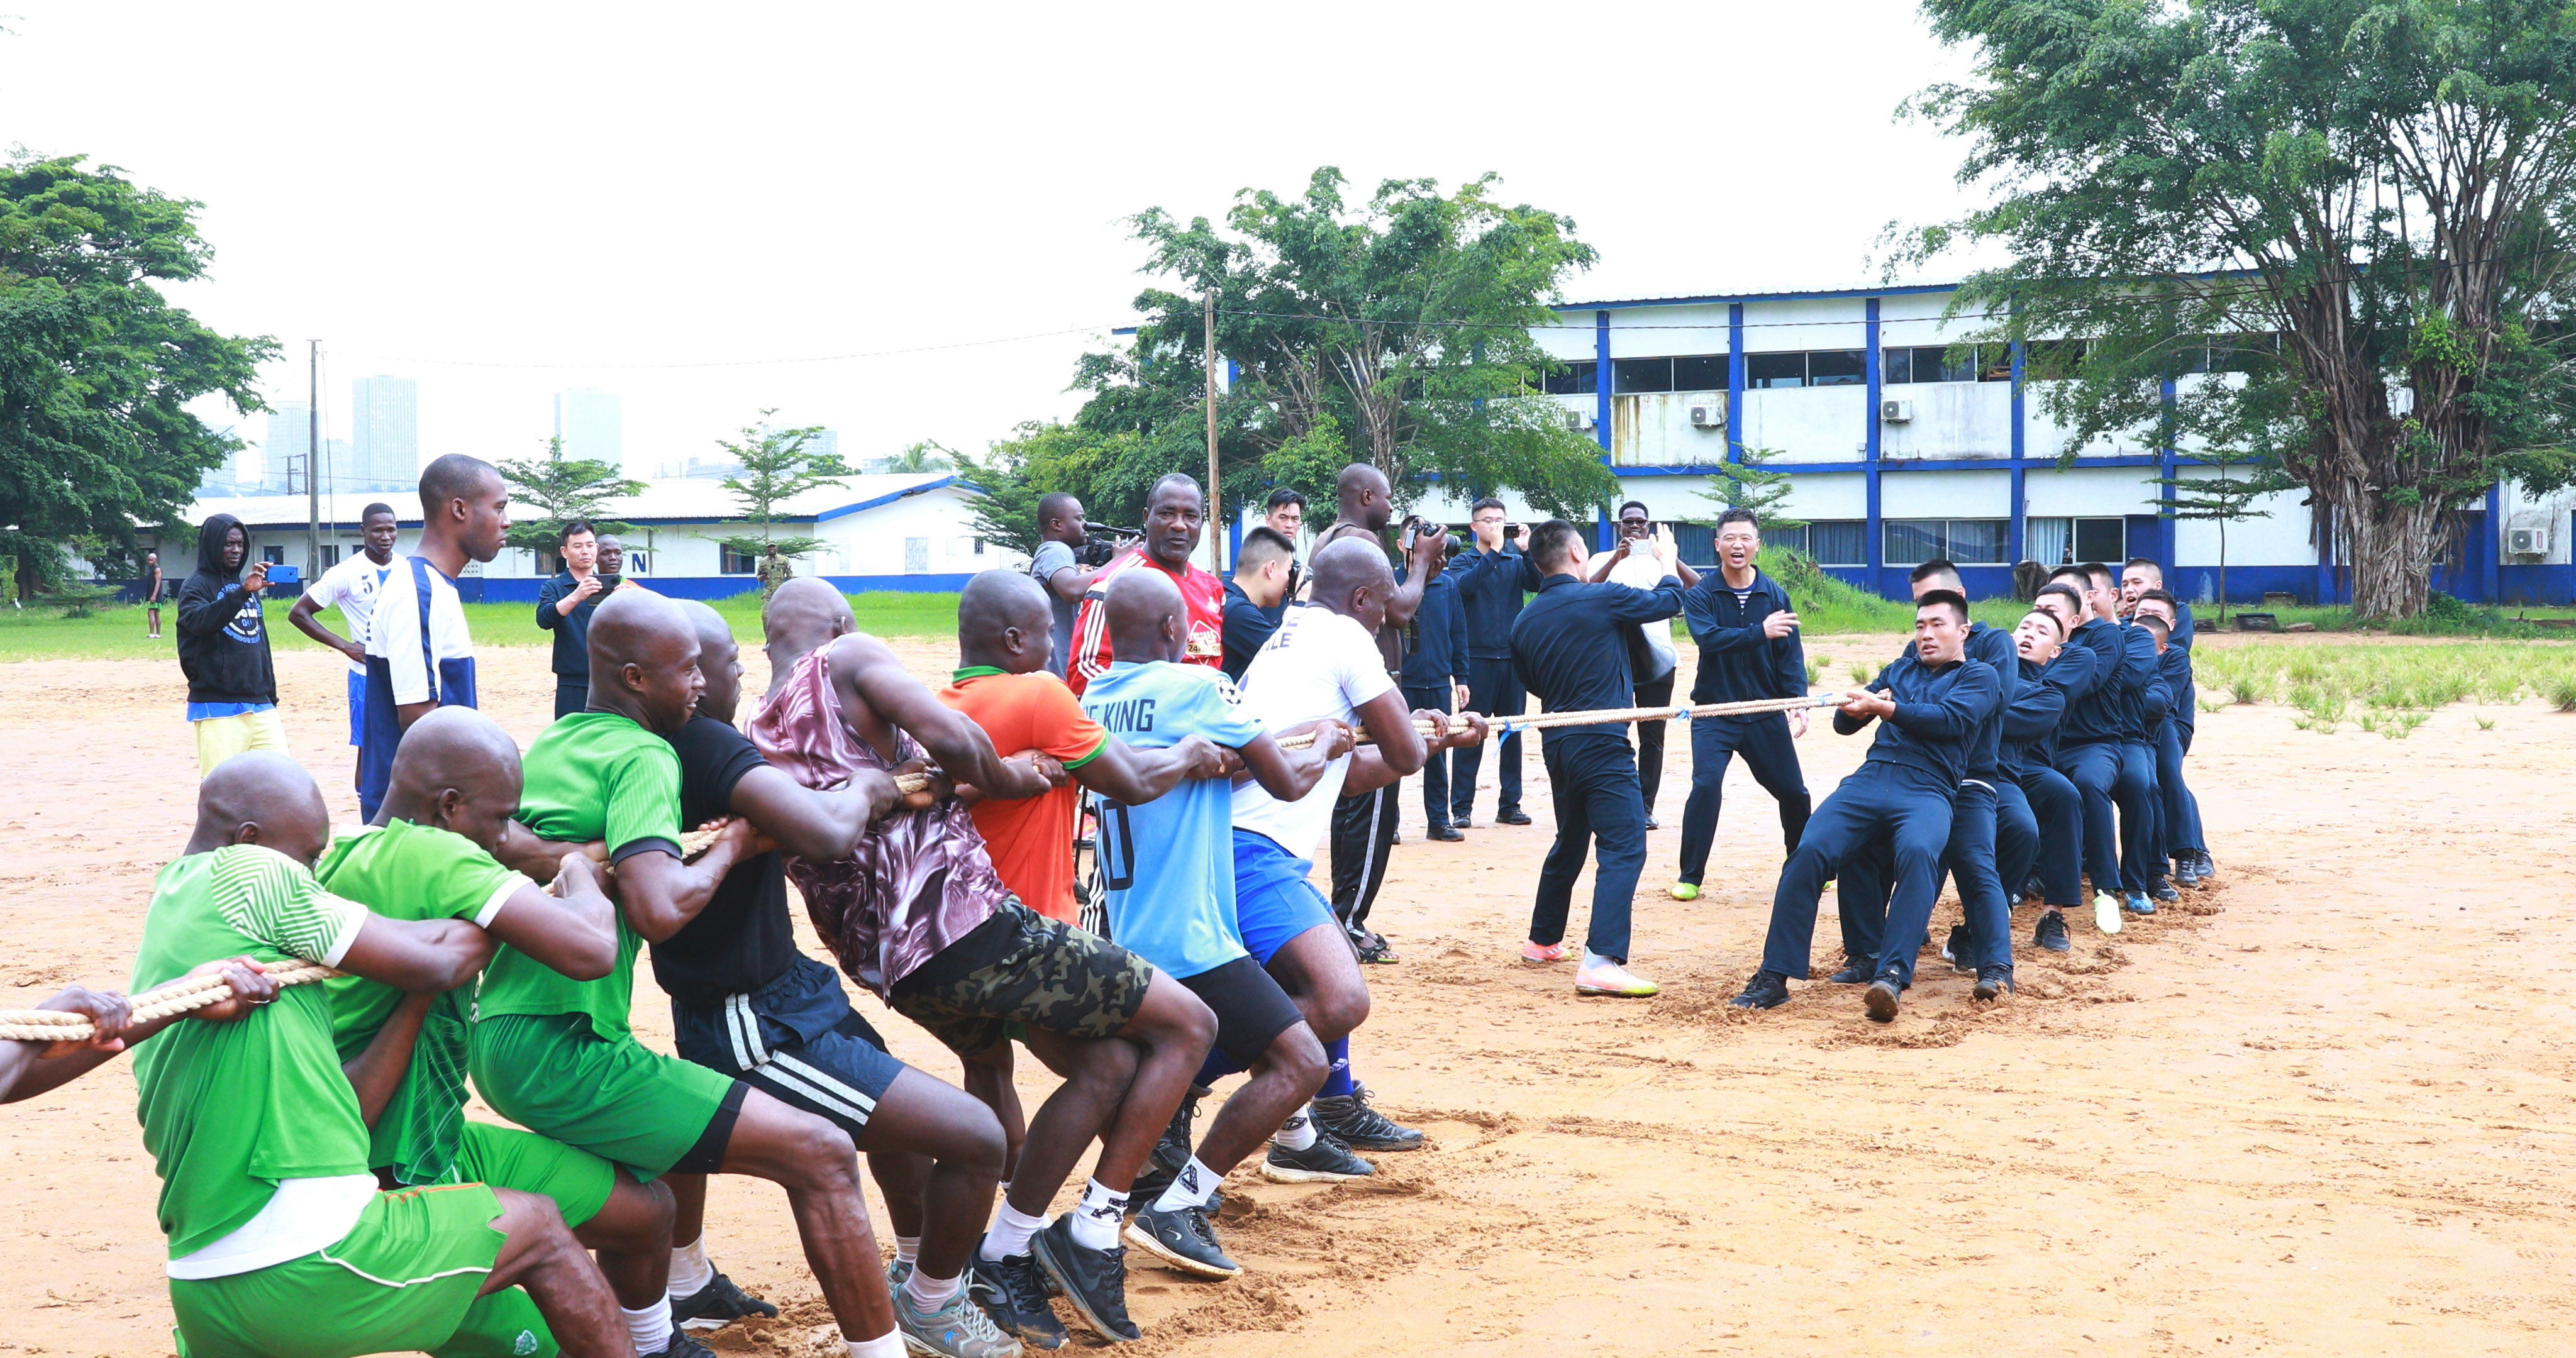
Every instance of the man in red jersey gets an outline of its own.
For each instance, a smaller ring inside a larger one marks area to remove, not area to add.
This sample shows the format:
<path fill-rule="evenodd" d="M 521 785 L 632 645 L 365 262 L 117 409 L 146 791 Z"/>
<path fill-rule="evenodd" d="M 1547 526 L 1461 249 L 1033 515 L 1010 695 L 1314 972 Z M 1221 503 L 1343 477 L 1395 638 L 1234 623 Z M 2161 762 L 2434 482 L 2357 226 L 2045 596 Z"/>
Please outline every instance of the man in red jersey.
<path fill-rule="evenodd" d="M 1147 501 L 1142 550 L 1123 556 L 1100 573 L 1086 593 L 1077 614 L 1066 682 L 1078 696 L 1090 680 L 1106 672 L 1113 661 L 1105 601 L 1110 587 L 1125 571 L 1157 568 L 1172 578 L 1184 600 L 1187 630 L 1185 662 L 1222 668 L 1223 583 L 1214 575 L 1190 563 L 1205 518 L 1205 500 L 1199 485 L 1187 474 L 1173 473 L 1156 482 Z"/>

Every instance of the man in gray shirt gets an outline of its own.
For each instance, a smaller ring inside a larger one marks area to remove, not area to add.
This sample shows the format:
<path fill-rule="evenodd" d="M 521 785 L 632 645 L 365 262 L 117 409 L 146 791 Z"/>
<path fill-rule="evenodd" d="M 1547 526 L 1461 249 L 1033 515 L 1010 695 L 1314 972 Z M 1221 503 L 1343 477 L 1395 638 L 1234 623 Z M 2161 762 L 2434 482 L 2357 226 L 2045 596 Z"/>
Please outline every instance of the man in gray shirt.
<path fill-rule="evenodd" d="M 1082 502 L 1070 493 L 1058 492 L 1046 495 L 1039 503 L 1040 541 L 1029 568 L 1030 575 L 1046 590 L 1053 614 L 1053 630 L 1048 667 L 1060 679 L 1067 674 L 1070 647 L 1078 605 L 1100 571 L 1097 567 L 1084 568 L 1075 551 L 1087 543 L 1087 529 Z"/>

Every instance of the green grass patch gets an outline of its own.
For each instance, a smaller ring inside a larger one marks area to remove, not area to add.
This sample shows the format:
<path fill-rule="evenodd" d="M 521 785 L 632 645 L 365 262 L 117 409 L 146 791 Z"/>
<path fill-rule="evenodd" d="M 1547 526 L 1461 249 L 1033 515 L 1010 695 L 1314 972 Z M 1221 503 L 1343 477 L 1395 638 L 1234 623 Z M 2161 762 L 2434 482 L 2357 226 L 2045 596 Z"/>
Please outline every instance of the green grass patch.
<path fill-rule="evenodd" d="M 0 609 L 0 661 L 46 659 L 175 660 L 176 608 L 164 605 L 162 640 L 146 640 L 146 610 L 139 604 L 92 605 L 89 617 L 64 617 L 62 607 Z M 956 629 L 958 594 L 878 591 L 848 597 L 861 630 L 887 637 L 954 637 Z M 553 634 L 537 628 L 533 603 L 468 603 L 464 607 L 477 648 L 550 645 Z M 761 636 L 759 594 L 752 592 L 710 602 L 745 645 L 757 645 Z M 274 651 L 321 649 L 286 621 L 291 601 L 271 599 L 265 609 Z M 346 635 L 347 622 L 335 608 L 320 614 L 325 626 Z"/>
<path fill-rule="evenodd" d="M 2223 692 L 2237 704 L 2283 700 L 2302 711 L 2301 729 L 2332 730 L 2356 704 L 2362 709 L 2361 728 L 2402 739 L 2422 724 L 2430 711 L 2458 703 L 2511 704 L 2536 696 L 2565 711 L 2576 711 L 2576 644 L 2564 642 L 2466 641 L 2457 644 L 2426 646 L 2241 646 L 2199 648 L 2194 655 L 2195 682 L 2205 696 Z"/>

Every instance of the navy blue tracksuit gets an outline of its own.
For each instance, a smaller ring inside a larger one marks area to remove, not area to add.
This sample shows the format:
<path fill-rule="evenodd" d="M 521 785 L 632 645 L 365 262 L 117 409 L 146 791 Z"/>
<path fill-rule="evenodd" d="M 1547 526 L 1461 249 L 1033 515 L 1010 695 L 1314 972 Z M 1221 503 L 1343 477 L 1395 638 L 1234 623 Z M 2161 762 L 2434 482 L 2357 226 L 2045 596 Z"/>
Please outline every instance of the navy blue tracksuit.
<path fill-rule="evenodd" d="M 1525 557 L 1509 538 L 1498 552 L 1472 551 L 1451 563 L 1468 629 L 1467 666 L 1470 709 L 1492 717 L 1512 717 L 1524 714 L 1526 692 L 1513 664 L 1510 641 L 1514 624 L 1523 610 L 1525 590 L 1537 587 Z M 1514 731 L 1498 742 L 1498 817 L 1522 809 L 1522 735 Z M 1471 819 L 1477 777 L 1482 764 L 1482 744 L 1454 751 L 1451 821 L 1462 825 Z"/>
<path fill-rule="evenodd" d="M 1891 664 L 1871 686 L 1896 699 L 1896 715 L 1882 724 L 1863 765 L 1839 785 L 1812 817 L 1778 879 L 1762 969 L 1800 980 L 1808 975 L 1818 902 L 1825 882 L 1882 835 L 1891 840 L 1894 884 L 1874 971 L 1894 969 L 1910 984 L 1913 955 L 1927 928 L 1951 828 L 1952 806 L 1979 725 L 2000 701 L 2000 678 L 1983 662 L 1964 660 L 1934 669 L 1908 657 Z M 1865 722 L 1837 712 L 1834 725 L 1839 733 L 1856 733 Z"/>
<path fill-rule="evenodd" d="M 1631 906 L 1645 854 L 1643 801 L 1624 724 L 1561 727 L 1542 732 L 1542 758 L 1551 779 L 1557 834 L 1539 878 L 1528 939 L 1542 945 L 1558 943 L 1565 935 L 1573 887 L 1596 840 L 1598 848 L 1586 951 L 1624 964 L 1629 955 Z M 1625 628 L 1668 620 L 1682 609 L 1682 588 L 1674 578 L 1649 591 L 1611 583 L 1587 583 L 1563 574 L 1547 576 L 1510 631 L 1513 662 L 1547 712 L 1630 707 L 1634 689 Z"/>
<path fill-rule="evenodd" d="M 2160 659 L 2160 674 L 2172 698 L 2168 718 L 2156 734 L 2156 778 L 2162 813 L 2159 823 L 2161 844 L 2157 847 L 2155 864 L 2160 876 L 2165 859 L 2205 850 L 2196 798 L 2183 780 L 2182 761 L 2188 749 L 2197 711 L 2190 653 L 2186 643 L 2170 643 Z"/>
<path fill-rule="evenodd" d="M 2152 765 L 2126 754 L 2125 736 L 2141 691 L 2154 672 L 2152 639 L 2143 632 L 2093 618 L 2077 627 L 2067 643 L 2070 648 L 2080 644 L 2094 653 L 2097 674 L 2090 689 L 2070 705 L 2060 726 L 2054 766 L 2077 788 L 2082 804 L 2082 862 L 2097 892 L 2116 892 L 2122 889 L 2120 823 L 2141 829 L 2152 778 Z M 2128 644 L 2131 633 L 2147 647 L 2143 658 Z M 2115 803 L 2121 820 L 2113 820 Z"/>
<path fill-rule="evenodd" d="M 1684 617 L 1691 636 L 1700 648 L 1696 679 L 1689 699 L 1695 705 L 1805 696 L 1808 690 L 1803 650 L 1795 630 L 1778 639 L 1765 636 L 1762 621 L 1773 613 L 1794 611 L 1784 589 L 1758 569 L 1743 601 L 1724 583 L 1722 570 L 1708 571 L 1684 596 Z M 1777 800 L 1785 852 L 1794 851 L 1812 810 L 1785 712 L 1750 716 L 1701 718 L 1691 721 L 1692 781 L 1682 820 L 1679 880 L 1696 886 L 1703 880 L 1720 813 L 1724 777 L 1730 760 L 1740 753 L 1757 782 Z"/>
<path fill-rule="evenodd" d="M 1468 679 L 1468 628 L 1457 585 L 1462 573 L 1455 566 L 1428 580 L 1412 627 L 1413 635 L 1398 679 L 1409 709 L 1454 712 L 1454 683 Z M 1449 826 L 1452 814 L 1451 751 L 1432 752 L 1421 769 L 1426 823 L 1435 830 Z M 1473 764 L 1465 768 L 1466 787 L 1473 793 Z M 1398 569 L 1397 584 L 1404 583 L 1406 571 Z"/>
<path fill-rule="evenodd" d="M 2120 785 L 2131 789 L 2132 801 L 2120 801 L 2120 879 L 2123 892 L 2142 893 L 2166 874 L 2160 858 L 2162 805 L 2155 778 L 2156 765 L 2155 728 L 2164 719 L 2170 697 L 2160 673 L 2160 661 L 2152 635 L 2142 627 L 2124 623 L 2121 628 L 2124 665 L 2141 669 L 2132 704 L 2125 710 L 2122 732 Z"/>
<path fill-rule="evenodd" d="M 2013 790 L 2002 794 L 2004 802 L 2018 801 L 2029 821 L 2027 848 L 1998 820 L 1998 867 L 2009 891 L 2019 892 L 2036 869 L 2043 901 L 2052 908 L 2073 908 L 2081 903 L 2082 798 L 2073 784 L 2053 766 L 2057 732 L 2068 706 L 2090 690 L 2095 675 L 2096 657 L 2088 647 L 2065 647 L 2045 668 L 2018 660 L 2022 683 L 2004 717 L 2002 755 L 2004 779 Z"/>
<path fill-rule="evenodd" d="M 2004 712 L 2018 695 L 2019 663 L 2010 634 L 1973 622 L 1964 651 L 1969 659 L 1992 667 L 1999 679 L 1998 704 L 1979 721 L 1953 804 L 1951 830 L 1943 856 L 1944 871 L 1958 881 L 1965 920 L 1975 944 L 1972 965 L 2011 965 L 2010 903 L 1998 865 L 2002 818 L 2000 744 Z M 1885 949 L 1879 930 L 1889 898 L 1889 846 L 1881 840 L 1845 866 L 1836 882 L 1847 956 L 1872 959 Z"/>

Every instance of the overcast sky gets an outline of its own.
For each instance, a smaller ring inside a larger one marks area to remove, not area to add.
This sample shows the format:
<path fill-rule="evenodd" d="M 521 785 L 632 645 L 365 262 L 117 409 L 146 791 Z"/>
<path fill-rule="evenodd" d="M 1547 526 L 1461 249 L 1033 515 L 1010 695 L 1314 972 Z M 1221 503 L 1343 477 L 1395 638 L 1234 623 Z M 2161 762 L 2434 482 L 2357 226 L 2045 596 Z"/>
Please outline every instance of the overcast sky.
<path fill-rule="evenodd" d="M 419 379 L 422 454 L 531 455 L 551 428 L 551 393 L 578 386 L 620 392 L 630 467 L 698 455 L 772 405 L 782 421 L 838 427 L 848 457 L 882 456 L 925 436 L 977 451 L 1022 421 L 1070 414 L 1072 361 L 1108 327 L 1132 322 L 1140 253 L 1121 220 L 1150 205 L 1213 218 L 1247 185 L 1293 193 L 1317 165 L 1340 165 L 1362 193 L 1380 177 L 1503 175 L 1505 196 L 1569 215 L 1602 262 L 1566 283 L 1568 300 L 1865 284 L 1883 225 L 1937 220 L 1958 210 L 1958 144 L 1893 115 L 1909 92 L 1965 72 L 1964 56 L 1935 45 L 1910 5 L 1880 0 L 1827 5 L 1275 6 L 313 5 L 0 0 L 0 142 L 118 165 L 155 189 L 200 200 L 215 272 L 175 295 L 223 331 L 278 336 L 288 357 L 262 374 L 272 398 L 303 399 L 306 339 L 321 338 L 328 432 L 345 432 L 349 378 L 382 372 Z"/>

